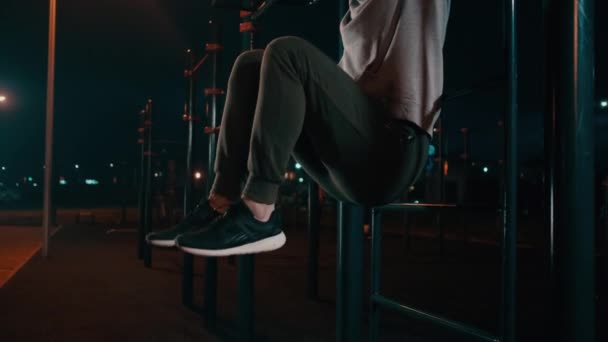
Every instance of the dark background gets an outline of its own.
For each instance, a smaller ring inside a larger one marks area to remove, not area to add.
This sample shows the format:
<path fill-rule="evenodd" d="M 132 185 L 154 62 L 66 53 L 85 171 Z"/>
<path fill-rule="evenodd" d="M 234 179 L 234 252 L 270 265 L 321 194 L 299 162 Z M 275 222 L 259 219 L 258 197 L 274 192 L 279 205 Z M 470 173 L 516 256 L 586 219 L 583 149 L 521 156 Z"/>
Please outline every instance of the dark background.
<path fill-rule="evenodd" d="M 55 135 L 55 155 L 58 174 L 72 169 L 75 163 L 81 165 L 80 172 L 104 173 L 110 162 L 136 166 L 138 159 L 137 132 L 137 114 L 147 99 L 152 98 L 155 104 L 155 126 L 158 139 L 185 140 L 185 125 L 181 119 L 186 92 L 183 74 L 186 47 L 201 50 L 207 38 L 207 21 L 213 17 L 222 22 L 226 49 L 222 58 L 222 88 L 240 46 L 237 12 L 211 9 L 208 1 L 194 0 L 112 0 L 96 1 L 58 0 Z M 18 179 L 24 176 L 42 177 L 44 158 L 44 142 L 48 0 L 3 0 L 0 9 L 0 91 L 9 97 L 8 103 L 0 107 L 0 164 L 6 167 L 4 179 Z M 500 78 L 504 73 L 503 43 L 501 37 L 501 1 L 452 1 L 452 10 L 445 49 L 446 71 L 445 89 L 448 95 L 471 86 Z M 539 162 L 542 157 L 543 126 L 542 121 L 542 27 L 540 1 L 520 1 L 520 61 L 521 159 L 525 162 Z M 475 160 L 501 160 L 498 122 L 502 116 L 504 103 L 503 90 L 499 87 L 484 87 L 474 94 L 448 102 L 443 112 L 449 137 L 448 152 L 454 159 L 462 152 L 462 146 L 458 131 L 463 126 L 471 129 L 471 157 Z M 336 0 L 322 0 L 319 4 L 309 7 L 278 6 L 265 17 L 261 43 L 286 34 L 304 36 L 337 60 L 338 48 L 338 6 Z M 600 16 L 608 11 L 606 1 L 596 1 L 597 155 L 598 170 L 606 167 L 608 139 L 602 132 L 608 125 L 608 111 L 599 109 L 599 99 L 608 98 L 607 45 L 607 24 Z M 205 71 L 201 76 L 202 88 L 207 82 L 209 73 Z M 199 112 L 204 108 L 203 97 L 199 96 Z"/>

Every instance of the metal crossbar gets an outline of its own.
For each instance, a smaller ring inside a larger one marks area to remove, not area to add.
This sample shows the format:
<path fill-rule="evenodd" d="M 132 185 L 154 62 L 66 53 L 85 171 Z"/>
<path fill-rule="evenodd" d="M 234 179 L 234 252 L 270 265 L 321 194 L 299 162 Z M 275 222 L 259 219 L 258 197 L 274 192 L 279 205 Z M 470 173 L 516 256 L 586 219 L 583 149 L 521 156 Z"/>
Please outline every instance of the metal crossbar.
<path fill-rule="evenodd" d="M 371 273 L 372 279 L 371 284 L 370 309 L 370 341 L 378 341 L 379 333 L 380 309 L 389 309 L 406 316 L 416 319 L 428 322 L 461 334 L 466 335 L 481 341 L 502 341 L 500 338 L 488 332 L 479 329 L 467 324 L 453 320 L 403 304 L 384 296 L 380 293 L 381 255 L 381 240 L 382 236 L 381 231 L 381 216 L 383 211 L 425 212 L 438 210 L 442 211 L 448 209 L 452 211 L 461 207 L 455 204 L 424 204 L 402 203 L 396 203 L 372 209 L 372 220 L 371 224 L 372 236 L 371 257 Z"/>
<path fill-rule="evenodd" d="M 489 341 L 496 342 L 501 340 L 499 338 L 489 333 L 466 324 L 443 317 L 409 306 L 404 305 L 388 298 L 378 294 L 371 295 L 372 302 L 381 307 L 392 310 L 412 318 L 424 320 L 454 331 L 461 332 L 478 339 L 482 341 Z"/>

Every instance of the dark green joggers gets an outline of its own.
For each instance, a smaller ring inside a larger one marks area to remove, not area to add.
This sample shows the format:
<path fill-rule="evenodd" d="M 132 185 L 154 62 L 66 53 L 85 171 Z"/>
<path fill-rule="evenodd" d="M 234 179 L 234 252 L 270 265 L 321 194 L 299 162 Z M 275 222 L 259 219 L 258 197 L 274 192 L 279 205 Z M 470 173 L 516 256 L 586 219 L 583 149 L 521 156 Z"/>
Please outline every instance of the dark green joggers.
<path fill-rule="evenodd" d="M 381 103 L 366 96 L 354 81 L 328 57 L 310 43 L 296 37 L 282 37 L 271 42 L 265 50 L 253 50 L 240 55 L 233 66 L 228 85 L 226 103 L 222 120 L 215 166 L 216 176 L 212 191 L 235 201 L 242 194 L 256 202 L 274 204 L 291 155 L 300 163 L 313 180 L 338 200 L 367 205 L 383 204 L 395 200 L 414 182 L 421 172 L 426 162 L 429 140 L 428 135 L 414 124 L 389 118 Z M 247 179 L 244 188 L 240 185 L 243 179 Z"/>

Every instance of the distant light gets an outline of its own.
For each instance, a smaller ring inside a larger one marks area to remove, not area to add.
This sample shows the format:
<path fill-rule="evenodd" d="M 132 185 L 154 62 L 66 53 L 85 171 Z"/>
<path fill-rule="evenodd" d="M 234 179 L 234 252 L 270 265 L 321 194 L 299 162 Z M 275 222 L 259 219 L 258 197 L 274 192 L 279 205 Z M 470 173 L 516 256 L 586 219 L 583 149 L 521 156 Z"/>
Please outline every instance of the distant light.
<path fill-rule="evenodd" d="M 6 96 L 2 95 L 0 95 L 0 103 L 2 103 L 6 102 L 7 99 Z"/>
<path fill-rule="evenodd" d="M 608 100 L 602 100 L 600 103 L 601 108 L 607 108 L 608 106 Z"/>
<path fill-rule="evenodd" d="M 60 185 L 65 185 L 63 186 L 67 185 L 67 181 L 64 179 L 60 179 L 59 182 Z"/>
<path fill-rule="evenodd" d="M 33 178 L 32 177 L 28 177 L 28 181 L 31 182 L 33 181 Z"/>
<path fill-rule="evenodd" d="M 110 168 L 113 168 L 115 166 L 113 165 L 115 164 L 111 163 L 109 164 Z"/>
<path fill-rule="evenodd" d="M 157 178 L 159 177 L 159 173 L 154 173 L 154 177 Z"/>
<path fill-rule="evenodd" d="M 79 164 L 76 164 L 74 165 L 75 169 L 79 169 Z"/>
<path fill-rule="evenodd" d="M 20 185 L 17 181 L 16 186 L 17 187 L 21 186 Z"/>
<path fill-rule="evenodd" d="M 197 180 L 202 178 L 202 173 L 197 171 L 194 175 L 195 179 L 197 179 Z"/>
<path fill-rule="evenodd" d="M 38 187 L 38 184 L 37 183 L 33 183 L 33 187 Z"/>
<path fill-rule="evenodd" d="M 86 185 L 98 185 L 99 183 L 100 182 L 94 179 L 86 179 L 85 182 Z"/>
<path fill-rule="evenodd" d="M 302 167 L 302 165 L 298 163 L 296 163 L 295 166 L 296 169 L 301 169 Z"/>
<path fill-rule="evenodd" d="M 3 165 L 1 168 L 2 171 L 5 171 L 6 169 L 5 165 L 4 167 Z"/>
<path fill-rule="evenodd" d="M 415 204 L 419 204 L 420 203 L 419 200 L 415 200 L 414 202 Z"/>
<path fill-rule="evenodd" d="M 484 167 L 483 170 L 484 173 L 488 173 L 489 169 L 488 167 Z"/>
<path fill-rule="evenodd" d="M 299 178 L 298 182 L 299 180 L 299 183 L 303 183 L 304 181 L 304 179 L 303 178 Z"/>

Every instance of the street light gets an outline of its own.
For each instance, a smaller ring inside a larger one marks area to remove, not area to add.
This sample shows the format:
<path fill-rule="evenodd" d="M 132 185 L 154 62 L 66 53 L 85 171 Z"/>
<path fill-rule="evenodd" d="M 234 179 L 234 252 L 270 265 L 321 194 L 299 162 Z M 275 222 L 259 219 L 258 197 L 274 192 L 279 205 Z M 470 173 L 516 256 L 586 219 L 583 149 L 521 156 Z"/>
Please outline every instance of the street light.
<path fill-rule="evenodd" d="M 600 107 L 603 108 L 607 108 L 608 106 L 608 100 L 602 100 L 600 103 Z M 1 96 L 0 98 L 1 100 Z"/>
<path fill-rule="evenodd" d="M 0 95 L 0 103 L 3 103 L 7 101 L 7 97 L 4 95 Z"/>

